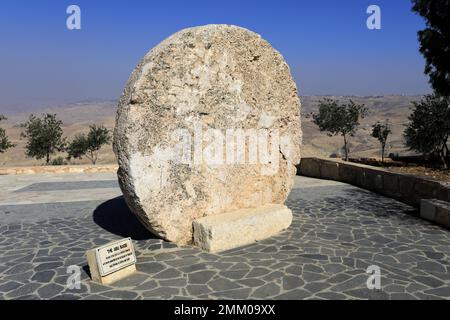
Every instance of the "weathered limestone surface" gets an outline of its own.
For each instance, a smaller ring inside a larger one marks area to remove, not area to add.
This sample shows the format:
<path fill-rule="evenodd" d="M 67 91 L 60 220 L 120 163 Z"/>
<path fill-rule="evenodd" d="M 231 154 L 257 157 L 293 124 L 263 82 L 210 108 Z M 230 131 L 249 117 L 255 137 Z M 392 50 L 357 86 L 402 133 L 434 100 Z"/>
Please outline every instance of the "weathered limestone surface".
<path fill-rule="evenodd" d="M 119 102 L 114 139 L 114 148 L 119 164 L 118 177 L 127 204 L 145 226 L 153 233 L 165 239 L 181 244 L 192 242 L 192 223 L 195 219 L 245 208 L 254 208 L 270 203 L 283 204 L 291 189 L 296 171 L 295 165 L 300 161 L 301 128 L 300 123 L 300 103 L 296 87 L 288 66 L 280 54 L 258 35 L 240 27 L 225 25 L 210 25 L 182 30 L 165 40 L 147 54 L 134 70 Z M 261 161 L 259 135 L 257 141 L 250 139 L 235 139 L 239 128 L 246 133 L 266 133 L 268 138 L 266 148 L 270 152 L 270 161 Z M 247 141 L 243 144 L 246 155 L 244 163 L 236 161 L 237 157 L 229 154 L 230 149 L 238 153 L 239 142 Z M 248 153 L 257 146 L 258 161 L 253 161 Z M 227 130 L 234 130 L 229 139 Z"/>
<path fill-rule="evenodd" d="M 247 245 L 272 236 L 289 227 L 292 221 L 292 211 L 283 205 L 271 204 L 252 209 L 242 209 L 227 213 L 201 218 L 194 221 L 193 224 L 194 233 L 193 237 L 195 245 L 209 252 L 221 252 L 233 248 Z"/>

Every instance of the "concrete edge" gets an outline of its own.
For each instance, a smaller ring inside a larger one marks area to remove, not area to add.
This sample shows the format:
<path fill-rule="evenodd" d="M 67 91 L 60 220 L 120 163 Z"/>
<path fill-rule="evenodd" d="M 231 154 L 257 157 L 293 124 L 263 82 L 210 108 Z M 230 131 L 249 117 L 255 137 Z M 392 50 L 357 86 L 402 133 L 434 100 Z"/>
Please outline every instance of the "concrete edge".
<path fill-rule="evenodd" d="M 0 168 L 0 175 L 23 175 L 30 174 L 53 173 L 115 173 L 118 169 L 118 165 L 112 164 L 114 165 L 97 165 L 95 166 L 91 165 L 55 166 L 42 166 L 20 167 L 8 167 Z"/>

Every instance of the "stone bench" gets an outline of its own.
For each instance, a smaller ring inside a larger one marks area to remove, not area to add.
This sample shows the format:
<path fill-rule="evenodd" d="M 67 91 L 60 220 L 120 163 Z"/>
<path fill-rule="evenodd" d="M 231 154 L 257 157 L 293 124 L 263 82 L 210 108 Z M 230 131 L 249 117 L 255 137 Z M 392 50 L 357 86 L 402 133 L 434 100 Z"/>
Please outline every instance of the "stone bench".
<path fill-rule="evenodd" d="M 434 199 L 422 199 L 421 202 L 420 213 L 420 217 L 427 220 L 434 222 L 445 227 L 450 228 L 450 203 L 445 201 Z"/>
<path fill-rule="evenodd" d="M 232 248 L 244 246 L 272 236 L 283 230 L 288 228 L 292 221 L 292 211 L 285 206 L 277 204 L 270 204 L 252 209 L 241 209 L 227 213 L 209 216 L 197 219 L 193 221 L 193 234 L 194 244 L 204 250 L 211 252 L 221 252 Z"/>

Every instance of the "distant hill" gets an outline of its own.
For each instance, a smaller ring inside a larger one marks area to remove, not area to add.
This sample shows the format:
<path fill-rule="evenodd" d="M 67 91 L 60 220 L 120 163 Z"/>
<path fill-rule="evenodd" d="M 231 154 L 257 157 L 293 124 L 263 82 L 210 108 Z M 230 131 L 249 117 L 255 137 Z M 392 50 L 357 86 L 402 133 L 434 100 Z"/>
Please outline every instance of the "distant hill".
<path fill-rule="evenodd" d="M 356 103 L 363 103 L 368 107 L 369 113 L 367 117 L 361 121 L 361 125 L 356 135 L 350 138 L 350 156 L 359 157 L 380 157 L 380 148 L 379 143 L 376 139 L 371 137 L 371 126 L 377 121 L 383 121 L 388 118 L 392 126 L 392 134 L 388 140 L 386 153 L 396 152 L 403 153 L 412 153 L 404 146 L 403 131 L 412 107 L 412 101 L 419 101 L 422 96 L 387 96 L 365 97 L 348 97 L 326 96 L 340 101 L 347 101 L 351 99 Z M 319 101 L 325 97 L 312 96 L 302 97 L 302 111 L 303 141 L 304 145 L 303 152 L 303 156 L 323 156 L 328 157 L 331 153 L 341 154 L 343 144 L 342 137 L 330 137 L 319 131 L 317 127 L 312 121 L 310 114 L 317 111 Z"/>
<path fill-rule="evenodd" d="M 370 136 L 371 125 L 378 120 L 383 122 L 387 117 L 392 123 L 393 134 L 388 142 L 387 153 L 392 152 L 408 153 L 408 150 L 404 147 L 402 133 L 410 111 L 411 101 L 419 101 L 421 96 L 390 96 L 356 97 L 326 96 L 343 101 L 351 99 L 358 103 L 364 103 L 369 109 L 369 116 L 362 121 L 360 129 L 355 136 L 350 139 L 351 156 L 362 156 L 366 157 L 379 156 L 379 142 Z M 88 131 L 89 125 L 95 123 L 105 125 L 108 129 L 113 129 L 117 104 L 115 101 L 89 101 L 33 110 L 34 114 L 38 115 L 42 113 L 55 113 L 64 123 L 65 136 L 71 139 L 75 134 Z M 301 98 L 302 104 L 302 111 L 303 141 L 302 156 L 322 156 L 327 157 L 333 153 L 340 153 L 342 146 L 342 137 L 329 137 L 324 133 L 319 132 L 316 125 L 312 123 L 310 113 L 316 111 L 320 100 L 324 98 L 323 96 L 306 96 Z M 25 141 L 20 138 L 21 129 L 19 125 L 27 120 L 30 114 L 29 112 L 8 112 L 2 111 L 9 119 L 1 124 L 6 130 L 9 137 L 17 146 L 5 153 L 0 155 L 0 166 L 41 165 L 43 161 L 27 158 L 24 153 Z M 102 149 L 99 160 L 99 164 L 108 164 L 116 161 L 110 145 Z M 87 159 L 75 160 L 75 163 L 84 164 L 88 163 Z"/>
<path fill-rule="evenodd" d="M 58 119 L 62 120 L 64 124 L 64 135 L 70 139 L 77 134 L 87 132 L 90 124 L 102 124 L 110 129 L 114 129 L 115 115 L 117 104 L 113 101 L 100 101 L 96 102 L 86 102 L 76 103 L 46 108 L 39 110 L 33 110 L 33 114 L 38 115 L 45 113 L 57 114 Z M 25 149 L 26 141 L 20 138 L 20 134 L 22 130 L 19 126 L 22 123 L 26 122 L 31 113 L 29 112 L 20 112 L 16 113 L 4 113 L 8 119 L 0 124 L 6 129 L 7 134 L 15 145 L 17 146 L 0 155 L 0 166 L 21 166 L 42 165 L 44 161 L 25 157 Z M 111 146 L 104 146 L 101 151 L 98 163 L 103 164 L 115 163 L 115 158 Z M 79 160 L 75 159 L 73 164 L 87 164 L 90 162 L 85 159 Z M 61 154 L 61 156 L 66 156 L 66 154 Z"/>

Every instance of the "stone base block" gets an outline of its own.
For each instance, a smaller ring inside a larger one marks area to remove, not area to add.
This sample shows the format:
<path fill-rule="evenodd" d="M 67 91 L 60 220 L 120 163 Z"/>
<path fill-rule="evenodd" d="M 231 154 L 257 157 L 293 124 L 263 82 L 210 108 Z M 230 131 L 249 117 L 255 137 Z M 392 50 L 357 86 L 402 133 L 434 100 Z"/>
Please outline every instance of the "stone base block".
<path fill-rule="evenodd" d="M 292 213 L 290 209 L 283 205 L 275 204 L 271 204 L 250 209 L 242 209 L 218 215 L 210 216 L 197 219 L 193 222 L 193 236 L 194 244 L 204 250 L 211 252 L 219 252 L 250 244 L 255 242 L 275 235 L 281 231 L 288 228 L 292 221 Z"/>

